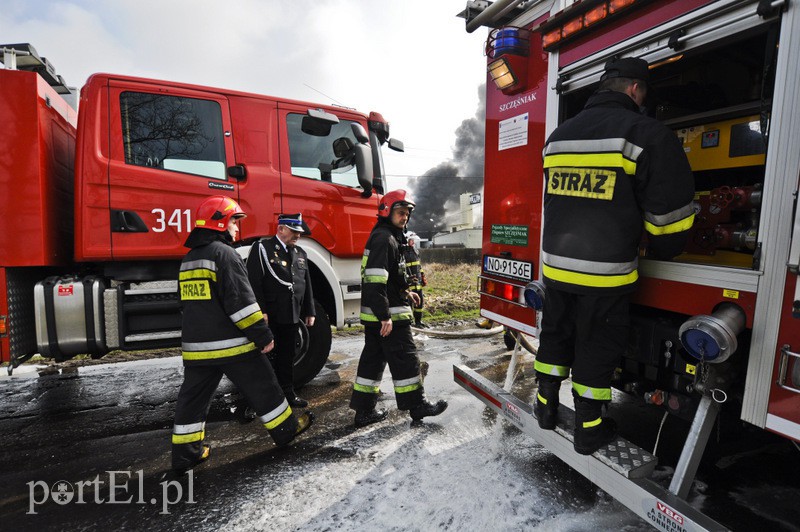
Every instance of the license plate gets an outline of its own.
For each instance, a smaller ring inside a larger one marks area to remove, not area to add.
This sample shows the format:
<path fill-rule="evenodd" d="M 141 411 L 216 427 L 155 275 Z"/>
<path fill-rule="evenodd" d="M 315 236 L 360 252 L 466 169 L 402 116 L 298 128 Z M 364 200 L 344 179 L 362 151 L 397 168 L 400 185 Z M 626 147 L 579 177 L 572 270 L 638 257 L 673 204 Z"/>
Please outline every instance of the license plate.
<path fill-rule="evenodd" d="M 484 256 L 484 261 L 483 268 L 484 272 L 506 277 L 527 281 L 533 280 L 533 265 L 529 262 L 521 261 L 489 256 Z"/>

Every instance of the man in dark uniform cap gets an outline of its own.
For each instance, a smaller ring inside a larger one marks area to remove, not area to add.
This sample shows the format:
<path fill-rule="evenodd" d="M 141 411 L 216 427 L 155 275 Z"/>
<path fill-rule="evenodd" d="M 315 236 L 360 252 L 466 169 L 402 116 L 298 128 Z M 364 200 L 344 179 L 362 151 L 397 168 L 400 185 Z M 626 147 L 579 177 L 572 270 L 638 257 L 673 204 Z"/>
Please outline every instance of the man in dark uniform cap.
<path fill-rule="evenodd" d="M 607 62 L 604 69 L 604 73 L 601 77 L 601 83 L 608 79 L 619 78 L 625 78 L 633 81 L 640 85 L 639 89 L 646 91 L 649 78 L 649 66 L 646 60 L 638 58 L 623 58 L 619 59 L 613 59 Z M 608 90 L 601 86 L 601 90 Z"/>
<path fill-rule="evenodd" d="M 535 363 L 539 386 L 534 408 L 541 429 L 555 429 L 561 381 L 571 375 L 575 410 L 574 449 L 581 454 L 591 454 L 615 438 L 616 426 L 612 418 L 602 417 L 602 408 L 611 401 L 611 379 L 629 340 L 629 296 L 637 287 L 639 246 L 644 228 L 648 237 L 647 255 L 668 260 L 681 252 L 694 217 L 694 185 L 692 173 L 679 139 L 665 124 L 641 114 L 649 83 L 649 63 L 636 57 L 608 61 L 597 92 L 591 96 L 582 112 L 562 124 L 549 137 L 544 152 L 545 192 L 542 249 L 542 272 L 546 290 L 539 349 Z"/>
<path fill-rule="evenodd" d="M 277 234 L 273 237 L 261 240 L 252 246 L 247 262 L 248 276 L 259 305 L 266 316 L 269 327 L 275 338 L 274 354 L 270 357 L 280 384 L 290 405 L 294 407 L 307 407 L 307 401 L 297 396 L 294 389 L 293 376 L 294 359 L 297 351 L 298 331 L 302 319 L 307 327 L 313 327 L 315 320 L 315 308 L 308 261 L 306 252 L 296 244 L 302 234 L 310 234 L 309 226 L 303 221 L 301 214 L 279 214 Z"/>

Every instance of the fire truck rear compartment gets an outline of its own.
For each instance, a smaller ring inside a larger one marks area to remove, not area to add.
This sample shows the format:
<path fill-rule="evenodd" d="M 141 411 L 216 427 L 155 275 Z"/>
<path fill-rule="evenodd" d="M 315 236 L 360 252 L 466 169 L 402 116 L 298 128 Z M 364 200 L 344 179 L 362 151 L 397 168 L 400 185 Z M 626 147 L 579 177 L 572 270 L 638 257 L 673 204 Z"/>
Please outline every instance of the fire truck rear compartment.
<path fill-rule="evenodd" d="M 742 269 L 759 269 L 758 232 L 762 191 L 764 186 L 765 157 L 772 90 L 775 37 L 769 30 L 735 41 L 677 54 L 667 61 L 652 66 L 648 95 L 645 105 L 647 114 L 665 122 L 681 140 L 694 173 L 696 191 L 695 202 L 696 218 L 684 252 L 676 261 Z M 593 85 L 563 96 L 563 120 L 582 110 L 587 98 L 598 86 Z"/>
<path fill-rule="evenodd" d="M 674 262 L 710 265 L 721 270 L 759 270 L 758 232 L 762 191 L 765 185 L 765 158 L 773 80 L 775 35 L 768 30 L 709 47 L 675 54 L 672 60 L 652 68 L 646 108 L 647 114 L 666 123 L 681 140 L 694 174 L 696 190 L 695 205 L 696 218 L 684 251 Z M 681 342 L 681 328 L 692 316 L 650 306 L 633 305 L 630 343 L 613 383 L 616 388 L 642 397 L 649 403 L 661 406 L 679 417 L 690 419 L 704 390 L 709 386 L 724 387 L 745 371 L 749 346 L 749 329 L 733 339 L 735 354 L 720 364 L 704 364 L 685 349 Z M 578 114 L 597 84 L 562 95 L 562 120 Z M 712 312 L 726 301 L 721 294 L 717 301 L 709 302 L 708 315 L 695 317 L 713 322 Z M 738 397 L 740 391 L 728 390 L 730 396 Z"/>

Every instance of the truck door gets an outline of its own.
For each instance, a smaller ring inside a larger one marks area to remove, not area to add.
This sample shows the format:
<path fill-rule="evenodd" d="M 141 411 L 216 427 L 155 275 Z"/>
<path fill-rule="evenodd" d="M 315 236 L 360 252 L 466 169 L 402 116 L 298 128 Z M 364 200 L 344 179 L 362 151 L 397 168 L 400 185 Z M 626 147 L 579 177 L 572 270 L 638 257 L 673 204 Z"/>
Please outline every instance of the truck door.
<path fill-rule="evenodd" d="M 794 218 L 783 302 L 780 312 L 780 322 L 773 374 L 770 383 L 769 401 L 765 427 L 770 430 L 800 441 L 800 328 L 797 323 L 800 318 L 800 282 L 798 282 L 798 271 L 800 271 L 800 211 L 795 207 Z"/>
<path fill-rule="evenodd" d="M 351 126 L 351 122 L 359 122 L 366 130 L 366 120 L 339 110 L 326 109 L 337 114 L 340 122 L 331 126 L 330 131 L 316 131 L 312 134 L 303 131 L 302 122 L 308 107 L 280 102 L 279 109 L 280 154 L 282 199 L 282 212 L 287 213 L 301 213 L 313 232 L 312 238 L 337 257 L 353 257 L 360 256 L 376 218 L 377 208 L 377 197 L 373 195 L 367 199 L 362 196 L 363 190 L 359 185 L 354 160 L 346 148 L 357 142 Z"/>
<path fill-rule="evenodd" d="M 111 213 L 112 255 L 114 259 L 145 259 L 176 258 L 185 255 L 183 243 L 193 227 L 195 210 L 205 196 L 222 194 L 239 199 L 237 182 L 227 176 L 226 167 L 234 161 L 230 115 L 227 99 L 217 94 L 180 87 L 112 79 L 109 85 L 109 130 L 111 159 L 109 165 L 109 205 Z"/>

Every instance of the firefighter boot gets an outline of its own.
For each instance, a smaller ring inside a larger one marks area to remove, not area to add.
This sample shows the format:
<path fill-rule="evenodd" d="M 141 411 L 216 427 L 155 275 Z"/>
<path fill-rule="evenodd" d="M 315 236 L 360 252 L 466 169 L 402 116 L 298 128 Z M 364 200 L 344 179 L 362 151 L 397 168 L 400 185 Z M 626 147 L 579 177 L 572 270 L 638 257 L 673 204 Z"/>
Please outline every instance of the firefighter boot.
<path fill-rule="evenodd" d="M 577 453 L 584 455 L 589 455 L 604 447 L 616 438 L 616 423 L 612 418 L 602 417 L 602 409 L 603 401 L 575 397 L 575 423 L 574 448 Z"/>
<path fill-rule="evenodd" d="M 431 403 L 425 398 L 421 404 L 410 409 L 410 415 L 413 421 L 418 421 L 425 417 L 436 416 L 440 414 L 446 410 L 448 403 L 444 400 L 440 400 L 435 403 Z"/>
<path fill-rule="evenodd" d="M 493 326 L 493 321 L 488 319 L 489 318 L 483 318 L 483 319 L 479 321 L 477 325 L 479 328 L 486 329 L 491 329 Z"/>
<path fill-rule="evenodd" d="M 386 409 L 373 409 L 369 410 L 360 410 L 356 411 L 354 423 L 356 427 L 362 427 L 381 421 L 386 418 L 388 413 Z"/>
<path fill-rule="evenodd" d="M 534 405 L 534 412 L 538 422 L 539 427 L 545 430 L 554 430 L 556 426 L 559 403 L 559 392 L 561 381 L 545 376 L 539 376 L 538 381 L 539 381 L 536 399 Z"/>
<path fill-rule="evenodd" d="M 310 428 L 313 423 L 315 419 L 313 412 L 309 410 L 298 416 L 298 425 L 294 435 L 295 438 Z"/>
<path fill-rule="evenodd" d="M 288 403 L 291 407 L 300 408 L 304 408 L 308 406 L 308 401 L 296 395 L 294 389 L 290 387 L 283 390 Z"/>
<path fill-rule="evenodd" d="M 280 443 L 276 442 L 277 447 L 286 447 L 300 435 L 309 429 L 312 425 L 315 419 L 315 416 L 312 411 L 308 410 L 297 417 L 297 425 L 294 432 L 289 439 Z"/>
<path fill-rule="evenodd" d="M 209 445 L 203 444 L 201 448 L 201 452 L 200 456 L 195 459 L 191 464 L 185 464 L 181 466 L 175 467 L 173 463 L 173 468 L 172 472 L 175 477 L 180 477 L 184 475 L 198 465 L 204 462 L 209 458 L 211 449 Z"/>

